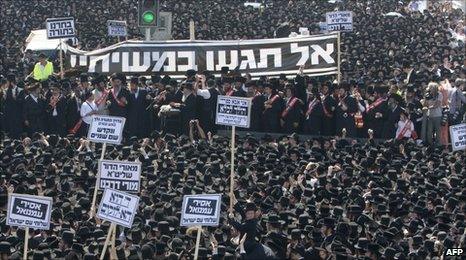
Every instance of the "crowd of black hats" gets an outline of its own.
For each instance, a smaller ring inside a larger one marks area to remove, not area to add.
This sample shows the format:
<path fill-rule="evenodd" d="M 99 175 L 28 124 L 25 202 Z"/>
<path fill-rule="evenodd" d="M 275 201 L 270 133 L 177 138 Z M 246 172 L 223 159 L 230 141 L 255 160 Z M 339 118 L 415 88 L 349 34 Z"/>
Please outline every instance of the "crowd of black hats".
<path fill-rule="evenodd" d="M 147 140 L 130 139 L 117 146 L 108 145 L 105 159 L 141 161 L 143 166 L 139 208 L 131 229 L 117 228 L 116 246 L 118 259 L 192 259 L 196 234 L 194 230 L 179 226 L 182 197 L 187 194 L 222 193 L 220 226 L 205 228 L 201 237 L 200 259 L 234 259 L 239 256 L 238 241 L 242 233 L 253 234 L 246 242 L 243 259 L 329 259 L 427 259 L 439 259 L 448 248 L 464 248 L 465 232 L 465 195 L 466 155 L 462 152 L 447 152 L 438 148 L 420 146 L 412 141 L 360 142 L 339 138 L 305 140 L 296 135 L 273 138 L 267 135 L 259 139 L 249 136 L 237 138 L 235 196 L 235 216 L 228 215 L 230 153 L 224 149 L 229 146 L 229 138 L 214 136 L 209 141 L 201 141 L 194 145 L 186 138 L 155 133 Z M 19 260 L 24 242 L 24 230 L 6 225 L 7 192 L 48 196 L 54 198 L 50 230 L 32 230 L 28 241 L 32 259 L 96 259 L 102 250 L 109 224 L 89 217 L 97 166 L 102 147 L 72 137 L 38 136 L 31 139 L 1 141 L 0 167 L 1 177 L 0 254 Z M 245 220 L 244 212 L 253 211 L 253 220 Z"/>
<path fill-rule="evenodd" d="M 161 10 L 173 12 L 173 24 L 172 33 L 173 39 L 189 39 L 189 20 L 195 20 L 196 39 L 215 40 L 272 38 L 279 27 L 286 27 L 286 31 L 297 32 L 300 27 L 308 27 L 312 35 L 319 33 L 319 22 L 325 22 L 325 13 L 336 9 L 354 11 L 354 32 L 343 33 L 342 62 L 342 69 L 348 79 L 362 80 L 375 79 L 382 81 L 393 77 L 394 69 L 402 64 L 403 60 L 413 61 L 415 68 L 429 66 L 431 62 L 438 62 L 448 57 L 453 64 L 461 64 L 464 58 L 464 41 L 457 41 L 455 35 L 465 28 L 460 25 L 464 14 L 460 9 L 447 9 L 448 1 L 430 1 L 429 8 L 422 13 L 408 11 L 409 1 L 388 0 L 384 1 L 337 1 L 283 0 L 271 0 L 263 1 L 266 7 L 261 9 L 243 6 L 243 1 L 213 0 L 185 1 L 161 1 Z M 0 26 L 0 70 L 4 75 L 9 70 L 17 70 L 20 74 L 28 63 L 17 58 L 21 56 L 25 40 L 31 30 L 44 28 L 46 18 L 53 17 L 73 16 L 76 21 L 79 49 L 90 50 L 116 43 L 117 39 L 106 36 L 106 21 L 110 19 L 127 21 L 129 32 L 129 38 L 141 38 L 141 33 L 137 25 L 137 0 L 80 1 L 70 0 L 65 5 L 62 1 L 24 0 L 6 2 L 0 12 L 1 21 Z M 390 12 L 399 12 L 404 17 L 384 16 Z"/>

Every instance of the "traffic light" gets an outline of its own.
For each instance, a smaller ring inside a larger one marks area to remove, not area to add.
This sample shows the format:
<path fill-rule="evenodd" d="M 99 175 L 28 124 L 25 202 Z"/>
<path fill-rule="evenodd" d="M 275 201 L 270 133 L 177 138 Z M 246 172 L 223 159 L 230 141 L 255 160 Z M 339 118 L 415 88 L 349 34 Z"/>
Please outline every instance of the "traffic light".
<path fill-rule="evenodd" d="M 153 27 L 157 26 L 158 17 L 159 9 L 159 0 L 139 0 L 138 3 L 138 23 L 140 27 Z"/>

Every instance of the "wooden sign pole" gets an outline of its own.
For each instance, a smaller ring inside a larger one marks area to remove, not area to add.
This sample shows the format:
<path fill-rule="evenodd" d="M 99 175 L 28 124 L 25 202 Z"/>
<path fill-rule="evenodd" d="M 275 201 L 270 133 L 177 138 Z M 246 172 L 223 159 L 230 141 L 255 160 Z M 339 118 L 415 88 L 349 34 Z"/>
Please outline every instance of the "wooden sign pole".
<path fill-rule="evenodd" d="M 23 260 L 27 260 L 28 259 L 27 255 L 28 249 L 29 231 L 29 227 L 26 227 L 25 229 L 24 246 L 23 256 Z"/>
<path fill-rule="evenodd" d="M 99 179 L 100 173 L 98 173 L 98 175 L 96 179 L 95 187 L 94 191 L 93 196 L 91 207 L 90 218 L 93 218 L 95 214 L 96 208 L 95 206 L 97 197 L 98 187 L 99 183 Z M 100 160 L 103 160 L 104 158 L 105 153 L 106 149 L 106 143 L 104 143 L 102 149 Z"/>
<path fill-rule="evenodd" d="M 195 25 L 193 20 L 191 19 L 189 23 L 190 39 L 192 41 L 196 40 L 195 39 Z"/>
<path fill-rule="evenodd" d="M 194 255 L 194 260 L 197 260 L 198 258 L 198 254 L 200 242 L 201 234 L 202 230 L 202 226 L 198 226 L 196 241 L 196 243 Z"/>
<path fill-rule="evenodd" d="M 60 45 L 59 43 L 60 47 L 59 53 L 60 65 L 60 75 L 61 79 L 64 79 L 64 74 L 63 57 L 63 42 L 61 38 L 60 41 Z"/>
<path fill-rule="evenodd" d="M 112 233 L 111 245 L 110 254 L 112 256 L 116 256 L 116 225 Z M 113 259 L 113 257 L 110 258 Z"/>
<path fill-rule="evenodd" d="M 229 212 L 232 213 L 233 213 L 233 201 L 234 177 L 234 169 L 235 149 L 235 126 L 232 126 L 231 148 L 231 163 L 230 168 L 231 166 L 230 173 L 230 201 Z"/>
<path fill-rule="evenodd" d="M 102 260 L 104 259 L 107 248 L 110 241 L 110 239 L 113 233 L 113 230 L 116 229 L 116 224 L 114 223 L 112 223 L 109 228 L 108 232 L 103 249 L 100 256 L 100 260 Z"/>

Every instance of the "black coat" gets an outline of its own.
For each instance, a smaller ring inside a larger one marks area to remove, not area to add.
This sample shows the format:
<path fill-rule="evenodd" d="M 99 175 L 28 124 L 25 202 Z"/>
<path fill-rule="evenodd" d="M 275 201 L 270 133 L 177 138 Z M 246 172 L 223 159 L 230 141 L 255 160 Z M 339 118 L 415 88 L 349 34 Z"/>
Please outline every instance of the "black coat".
<path fill-rule="evenodd" d="M 377 138 L 381 138 L 384 125 L 384 121 L 386 120 L 387 116 L 388 106 L 387 101 L 384 101 L 376 106 L 373 103 L 377 101 L 377 100 L 370 104 L 366 111 L 365 116 L 365 122 L 366 126 L 368 129 L 372 129 L 374 132 L 374 137 Z M 375 117 L 376 113 L 381 113 L 383 117 L 377 118 Z M 369 108 L 372 104 L 373 108 L 369 109 Z"/>
<path fill-rule="evenodd" d="M 263 124 L 262 120 L 264 109 L 264 103 L 266 99 L 265 95 L 259 94 L 255 95 L 252 99 L 251 106 L 251 118 L 250 127 L 251 131 L 255 131 L 262 132 L 263 130 Z"/>
<path fill-rule="evenodd" d="M 119 102 L 115 99 L 113 94 L 112 93 L 113 90 L 110 90 L 110 92 L 107 98 L 107 100 L 111 102 L 110 103 L 108 107 L 109 113 L 109 115 L 113 116 L 117 116 L 127 118 L 128 114 L 128 105 L 130 101 L 131 97 L 130 98 L 130 93 L 125 87 L 121 87 L 121 88 L 116 97 L 119 101 Z M 123 98 L 126 99 L 126 105 L 123 101 Z"/>
<path fill-rule="evenodd" d="M 180 110 L 180 122 L 181 132 L 186 135 L 189 135 L 189 122 L 192 120 L 196 119 L 197 103 L 197 99 L 195 95 L 194 94 L 190 94 L 185 100 L 182 104 Z"/>
<path fill-rule="evenodd" d="M 323 97 L 322 101 L 324 112 L 322 124 L 322 135 L 327 136 L 334 136 L 336 132 L 335 129 L 335 111 L 337 104 L 336 100 L 335 99 L 332 95 L 327 95 L 329 96 Z"/>
<path fill-rule="evenodd" d="M 304 111 L 305 115 L 305 122 L 304 133 L 310 135 L 320 135 L 322 131 L 322 126 L 324 113 L 323 110 L 322 103 L 320 100 L 318 101 L 314 104 L 312 109 L 308 115 L 307 115 L 309 108 L 309 106 L 312 101 L 310 99 L 307 103 Z"/>
<path fill-rule="evenodd" d="M 145 109 L 149 105 L 149 101 L 146 99 L 147 93 L 148 95 L 147 91 L 140 88 L 138 94 L 137 99 L 135 93 L 130 93 L 130 97 L 128 101 L 128 116 L 126 124 L 128 133 L 130 137 L 137 136 L 138 138 L 145 137 L 149 134 L 150 128 L 150 123 L 149 125 L 150 120 L 148 110 Z"/>
<path fill-rule="evenodd" d="M 64 96 L 60 96 L 58 101 L 55 106 L 56 110 L 56 115 L 54 115 L 54 109 L 50 104 L 50 102 L 46 104 L 47 122 L 47 130 L 49 134 L 56 134 L 61 136 L 65 136 L 67 132 L 67 127 L 66 129 L 67 124 L 66 115 L 67 105 L 67 101 Z"/>
<path fill-rule="evenodd" d="M 10 137 L 14 138 L 18 138 L 24 130 L 23 125 L 24 124 L 23 117 L 23 110 L 25 95 L 24 91 L 20 88 L 16 88 L 15 93 L 15 97 L 13 97 L 13 93 L 12 88 L 8 88 L 5 94 L 3 102 L 3 109 L 2 107 L 3 115 L 3 129 Z"/>
<path fill-rule="evenodd" d="M 296 98 L 294 104 L 292 104 L 292 99 L 294 98 L 290 98 L 286 103 L 285 108 L 281 115 L 283 122 L 284 120 L 283 128 L 284 132 L 289 134 L 291 133 L 298 132 L 298 131 L 300 127 L 300 123 L 302 120 L 302 115 L 303 117 L 302 111 L 303 103 L 300 99 Z"/>
<path fill-rule="evenodd" d="M 75 126 L 81 118 L 80 113 L 80 108 L 83 101 L 80 97 L 73 95 L 66 98 L 66 128 L 68 131 L 73 128 L 75 127 Z"/>
<path fill-rule="evenodd" d="M 28 134 L 31 136 L 34 133 L 38 132 L 42 132 L 45 130 L 45 126 L 46 104 L 44 99 L 40 97 L 37 98 L 37 103 L 29 94 L 25 99 L 23 112 L 24 116 L 24 120 L 28 122 L 29 124 L 27 127 Z"/>
<path fill-rule="evenodd" d="M 201 109 L 200 116 L 199 118 L 201 126 L 205 132 L 206 133 L 210 131 L 210 132 L 215 133 L 216 131 L 215 119 L 216 117 L 216 109 L 217 99 L 219 94 L 218 90 L 214 88 L 213 88 L 208 89 L 208 90 L 210 94 L 210 98 L 208 99 L 203 99 Z"/>
<path fill-rule="evenodd" d="M 275 99 L 275 101 L 270 105 L 273 107 L 269 108 L 265 108 L 264 112 L 263 113 L 263 125 L 264 129 L 262 129 L 266 132 L 272 133 L 276 133 L 280 132 L 280 121 L 281 113 L 283 109 L 283 103 L 281 98 L 277 95 L 279 97 Z M 272 99 L 273 95 L 269 98 Z"/>
<path fill-rule="evenodd" d="M 388 139 L 395 138 L 397 127 L 398 121 L 399 123 L 400 115 L 402 110 L 401 107 L 397 106 L 394 110 L 392 109 L 388 110 L 388 115 L 384 123 L 382 138 Z"/>
<path fill-rule="evenodd" d="M 358 111 L 358 104 L 355 98 L 351 96 L 347 95 L 344 99 L 340 100 L 335 110 L 337 136 L 342 134 L 342 129 L 345 128 L 347 133 L 347 137 L 356 137 L 356 130 L 354 118 L 354 114 Z M 343 104 L 346 104 L 347 110 L 343 110 Z"/>

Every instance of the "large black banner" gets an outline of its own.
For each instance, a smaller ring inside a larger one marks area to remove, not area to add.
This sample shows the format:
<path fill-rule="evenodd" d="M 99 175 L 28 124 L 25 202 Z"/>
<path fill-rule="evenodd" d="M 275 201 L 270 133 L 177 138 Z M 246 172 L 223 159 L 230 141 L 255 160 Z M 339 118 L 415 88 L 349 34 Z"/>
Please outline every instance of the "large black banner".
<path fill-rule="evenodd" d="M 86 52 L 71 48 L 68 49 L 67 57 L 72 67 L 81 66 L 87 67 L 89 72 L 108 74 L 116 72 L 144 74 L 148 75 L 153 72 L 160 71 L 175 77 L 182 77 L 188 69 L 194 69 L 200 71 L 208 70 L 215 74 L 219 73 L 222 67 L 227 66 L 232 70 L 238 67 L 241 73 L 249 73 L 255 77 L 263 75 L 296 74 L 300 66 L 304 65 L 304 73 L 315 76 L 337 74 L 337 34 L 327 34 L 314 36 L 287 38 L 256 40 L 222 41 L 166 41 L 162 42 L 132 41 L 125 41 L 102 49 Z"/>

